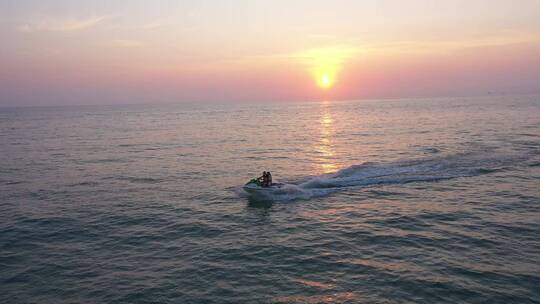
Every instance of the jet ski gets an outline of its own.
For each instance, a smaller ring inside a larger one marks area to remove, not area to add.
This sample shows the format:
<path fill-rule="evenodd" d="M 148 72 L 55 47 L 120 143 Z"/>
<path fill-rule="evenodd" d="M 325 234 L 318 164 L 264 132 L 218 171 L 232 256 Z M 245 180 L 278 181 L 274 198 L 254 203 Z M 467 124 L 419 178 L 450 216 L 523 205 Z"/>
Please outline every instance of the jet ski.
<path fill-rule="evenodd" d="M 250 194 L 251 195 L 257 197 L 267 198 L 271 198 L 271 195 L 281 190 L 284 185 L 285 184 L 279 183 L 272 183 L 271 185 L 267 186 L 262 186 L 262 184 L 259 179 L 254 179 L 247 183 L 243 186 L 243 190 Z"/>

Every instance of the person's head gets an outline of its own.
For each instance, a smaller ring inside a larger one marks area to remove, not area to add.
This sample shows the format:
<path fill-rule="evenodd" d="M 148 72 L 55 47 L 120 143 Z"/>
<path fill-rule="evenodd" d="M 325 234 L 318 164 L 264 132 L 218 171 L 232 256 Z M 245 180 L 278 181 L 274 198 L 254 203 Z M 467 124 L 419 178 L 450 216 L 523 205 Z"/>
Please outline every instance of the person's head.
<path fill-rule="evenodd" d="M 263 171 L 263 176 L 266 176 L 267 172 L 265 171 Z"/>

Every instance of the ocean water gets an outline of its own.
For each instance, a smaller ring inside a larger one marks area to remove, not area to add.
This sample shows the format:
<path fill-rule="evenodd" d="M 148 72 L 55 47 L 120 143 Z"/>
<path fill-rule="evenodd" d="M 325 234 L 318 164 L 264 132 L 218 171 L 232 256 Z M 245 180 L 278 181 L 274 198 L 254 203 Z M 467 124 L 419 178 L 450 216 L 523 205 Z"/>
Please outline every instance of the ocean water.
<path fill-rule="evenodd" d="M 10 108 L 0 108 L 0 303 L 540 303 L 540 96 L 495 96 L 478 98 L 371 100 L 342 102 L 241 104 L 202 104 Z M 242 184 L 268 169 L 276 180 L 287 184 L 268 199 L 252 198 L 240 189 Z"/>

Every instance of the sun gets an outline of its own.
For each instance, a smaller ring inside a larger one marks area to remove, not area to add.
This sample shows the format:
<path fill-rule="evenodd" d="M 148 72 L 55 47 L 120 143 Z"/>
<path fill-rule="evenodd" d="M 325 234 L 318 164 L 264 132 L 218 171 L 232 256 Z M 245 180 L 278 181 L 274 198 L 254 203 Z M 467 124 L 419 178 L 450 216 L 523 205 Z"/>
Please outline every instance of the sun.
<path fill-rule="evenodd" d="M 333 83 L 332 79 L 328 73 L 323 73 L 320 77 L 318 81 L 319 86 L 324 89 L 326 89 L 330 88 L 333 84 Z"/>
<path fill-rule="evenodd" d="M 307 65 L 315 83 L 321 89 L 327 90 L 335 86 L 339 79 L 339 75 L 347 61 L 354 57 L 358 53 L 357 49 L 335 46 L 337 47 L 331 47 L 311 49 L 298 54 L 297 56 L 301 61 Z"/>

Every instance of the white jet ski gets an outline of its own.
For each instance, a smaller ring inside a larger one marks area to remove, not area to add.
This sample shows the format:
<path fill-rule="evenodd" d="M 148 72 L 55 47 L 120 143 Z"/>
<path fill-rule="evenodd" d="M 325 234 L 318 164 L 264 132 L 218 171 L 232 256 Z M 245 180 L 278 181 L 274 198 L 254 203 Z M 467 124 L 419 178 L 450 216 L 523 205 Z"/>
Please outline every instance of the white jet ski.
<path fill-rule="evenodd" d="M 252 180 L 243 186 L 243 190 L 255 197 L 267 198 L 271 198 L 273 194 L 280 191 L 284 185 L 285 184 L 279 183 L 272 183 L 272 185 L 268 186 L 263 186 L 259 183 L 254 180 Z"/>

